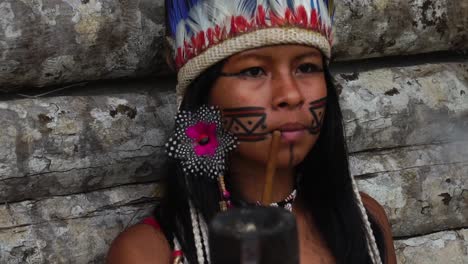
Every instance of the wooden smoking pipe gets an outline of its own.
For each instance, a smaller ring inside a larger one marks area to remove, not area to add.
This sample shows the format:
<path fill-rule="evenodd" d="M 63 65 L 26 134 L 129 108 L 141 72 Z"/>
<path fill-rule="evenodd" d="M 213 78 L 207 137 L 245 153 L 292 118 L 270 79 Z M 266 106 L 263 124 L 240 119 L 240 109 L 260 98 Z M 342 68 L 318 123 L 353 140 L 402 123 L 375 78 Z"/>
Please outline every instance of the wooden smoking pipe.
<path fill-rule="evenodd" d="M 280 143 L 281 137 L 281 132 L 277 130 L 273 132 L 272 137 L 268 158 L 267 167 L 266 166 L 265 184 L 262 199 L 262 204 L 266 206 L 271 203 L 271 192 L 272 194 L 274 176 L 276 171 L 277 157 L 279 150 Z"/>

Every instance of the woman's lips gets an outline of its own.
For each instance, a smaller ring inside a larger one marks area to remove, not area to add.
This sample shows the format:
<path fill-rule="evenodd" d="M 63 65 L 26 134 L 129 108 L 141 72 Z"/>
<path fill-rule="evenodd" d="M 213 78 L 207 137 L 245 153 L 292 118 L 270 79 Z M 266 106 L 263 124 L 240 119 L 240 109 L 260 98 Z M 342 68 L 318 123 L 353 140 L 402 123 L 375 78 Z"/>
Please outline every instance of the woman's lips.
<path fill-rule="evenodd" d="M 307 128 L 305 125 L 298 123 L 288 123 L 279 127 L 278 130 L 281 131 L 281 135 L 283 140 L 287 142 L 292 142 L 296 141 L 305 134 Z"/>
<path fill-rule="evenodd" d="M 302 137 L 306 131 L 305 129 L 301 129 L 303 130 L 289 131 L 285 131 L 281 133 L 281 138 L 287 142 L 291 142 L 298 141 L 300 137 Z"/>

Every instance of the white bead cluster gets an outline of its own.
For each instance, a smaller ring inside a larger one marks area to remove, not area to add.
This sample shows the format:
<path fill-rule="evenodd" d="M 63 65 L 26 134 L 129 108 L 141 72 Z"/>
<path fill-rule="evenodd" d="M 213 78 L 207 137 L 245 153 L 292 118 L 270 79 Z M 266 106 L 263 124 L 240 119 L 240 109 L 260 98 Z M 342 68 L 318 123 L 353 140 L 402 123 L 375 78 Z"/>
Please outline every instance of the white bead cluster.
<path fill-rule="evenodd" d="M 191 201 L 189 201 L 190 212 L 192 224 L 192 228 L 194 236 L 194 240 L 195 244 L 197 257 L 198 261 L 199 264 L 204 264 L 205 262 L 204 254 L 203 249 L 202 240 L 200 232 L 200 227 L 196 210 L 193 205 Z"/>
<path fill-rule="evenodd" d="M 208 227 L 205 220 L 203 218 L 200 212 L 199 214 L 198 212 L 199 222 L 201 228 L 200 230 L 202 235 L 204 248 L 206 253 L 207 261 L 209 264 L 210 262 L 210 253 L 208 235 Z"/>

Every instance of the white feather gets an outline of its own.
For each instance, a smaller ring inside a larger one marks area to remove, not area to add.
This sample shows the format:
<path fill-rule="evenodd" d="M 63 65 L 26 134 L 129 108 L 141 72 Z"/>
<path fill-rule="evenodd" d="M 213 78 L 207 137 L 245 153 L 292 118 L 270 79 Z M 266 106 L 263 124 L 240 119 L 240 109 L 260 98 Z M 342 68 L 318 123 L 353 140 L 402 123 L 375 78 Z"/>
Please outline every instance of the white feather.
<path fill-rule="evenodd" d="M 207 11 L 207 18 L 213 23 L 213 27 L 217 26 L 228 29 L 230 28 L 231 18 L 235 9 L 235 1 L 229 0 L 209 0 L 205 2 L 205 7 Z"/>
<path fill-rule="evenodd" d="M 184 42 L 189 39 L 188 33 L 186 29 L 186 25 L 185 20 L 182 19 L 178 24 L 176 30 L 176 47 L 182 47 L 184 46 Z"/>
<path fill-rule="evenodd" d="M 311 7 L 317 10 L 318 13 L 318 1 L 321 1 L 319 0 L 313 0 L 313 5 L 311 0 Z"/>
<path fill-rule="evenodd" d="M 288 7 L 287 0 L 269 0 L 270 8 L 274 13 L 277 16 L 284 19 L 286 11 Z"/>
<path fill-rule="evenodd" d="M 240 0 L 238 1 L 231 1 L 233 2 L 237 2 L 237 3 L 234 15 L 235 14 L 237 16 L 243 16 L 246 20 L 250 22 L 254 18 L 253 15 L 252 10 L 250 10 L 246 7 L 250 6 L 245 4 L 248 2 L 252 2 L 248 0 Z"/>
<path fill-rule="evenodd" d="M 310 19 L 311 12 L 312 6 L 311 0 L 293 0 L 292 3 L 293 1 L 294 12 L 297 12 L 298 7 L 302 6 L 306 8 L 305 9 L 307 13 L 307 17 Z"/>
<path fill-rule="evenodd" d="M 265 12 L 265 21 L 267 25 L 269 25 L 270 19 L 269 13 L 270 11 L 269 0 L 257 0 L 257 2 L 255 12 L 255 17 L 257 17 L 259 12 L 257 11 L 259 11 L 258 7 L 261 6 L 263 7 L 263 11 Z"/>
<path fill-rule="evenodd" d="M 320 16 L 321 25 L 331 26 L 331 22 L 328 13 L 328 9 L 324 3 L 323 0 L 318 0 L 320 12 L 319 16 Z"/>
<path fill-rule="evenodd" d="M 187 24 L 193 33 L 194 34 L 195 34 L 202 31 L 205 32 L 208 28 L 212 27 L 212 24 L 208 18 L 207 14 L 206 5 L 203 4 L 203 0 L 201 2 L 194 6 L 192 8 L 189 12 L 188 17 L 186 20 Z"/>
<path fill-rule="evenodd" d="M 269 0 L 257 0 L 257 6 L 258 6 L 262 5 L 264 8 L 268 8 L 269 6 Z"/>
<path fill-rule="evenodd" d="M 255 12 L 257 13 L 258 9 L 258 6 L 262 5 L 264 9 L 267 14 L 268 14 L 268 13 L 270 9 L 270 7 L 269 0 L 257 0 L 257 7 Z"/>
<path fill-rule="evenodd" d="M 205 2 L 207 14 L 208 19 L 213 22 L 213 26 L 217 25 L 228 30 L 231 28 L 231 18 L 234 17 L 240 16 L 244 17 L 247 21 L 251 22 L 254 18 L 251 11 L 246 8 L 245 4 L 249 0 L 240 0 L 236 1 L 230 0 L 209 0 Z"/>
<path fill-rule="evenodd" d="M 224 25 L 228 14 L 229 14 L 227 9 L 224 5 L 224 1 L 216 0 L 208 0 L 204 2 L 205 6 L 205 10 L 207 11 L 207 15 L 208 19 L 212 22 L 212 24 L 216 26 L 216 25 L 220 26 Z"/>
<path fill-rule="evenodd" d="M 311 8 L 311 4 L 312 5 L 310 0 L 293 0 L 292 2 L 294 9 L 296 9 L 300 6 L 304 6 L 308 12 L 309 12 Z"/>

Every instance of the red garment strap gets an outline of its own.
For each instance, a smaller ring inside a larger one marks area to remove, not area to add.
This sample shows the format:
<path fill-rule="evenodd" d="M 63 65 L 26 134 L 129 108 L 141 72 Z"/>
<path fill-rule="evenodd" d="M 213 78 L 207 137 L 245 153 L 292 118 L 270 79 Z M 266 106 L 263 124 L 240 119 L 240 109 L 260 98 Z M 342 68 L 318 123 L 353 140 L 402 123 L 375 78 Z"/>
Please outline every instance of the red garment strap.
<path fill-rule="evenodd" d="M 159 224 L 155 219 L 154 217 L 149 217 L 145 218 L 142 222 L 143 224 L 147 224 L 152 226 L 156 229 L 160 229 L 160 225 Z"/>

